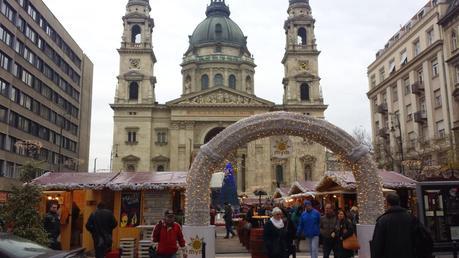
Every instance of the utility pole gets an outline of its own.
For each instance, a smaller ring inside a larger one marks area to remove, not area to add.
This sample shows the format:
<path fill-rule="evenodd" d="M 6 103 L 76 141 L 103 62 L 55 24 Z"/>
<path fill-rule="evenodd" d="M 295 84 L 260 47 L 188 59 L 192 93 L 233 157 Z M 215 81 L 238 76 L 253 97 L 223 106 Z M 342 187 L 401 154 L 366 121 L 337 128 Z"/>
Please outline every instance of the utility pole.
<path fill-rule="evenodd" d="M 94 160 L 94 173 L 96 173 L 97 169 L 97 156 Z"/>

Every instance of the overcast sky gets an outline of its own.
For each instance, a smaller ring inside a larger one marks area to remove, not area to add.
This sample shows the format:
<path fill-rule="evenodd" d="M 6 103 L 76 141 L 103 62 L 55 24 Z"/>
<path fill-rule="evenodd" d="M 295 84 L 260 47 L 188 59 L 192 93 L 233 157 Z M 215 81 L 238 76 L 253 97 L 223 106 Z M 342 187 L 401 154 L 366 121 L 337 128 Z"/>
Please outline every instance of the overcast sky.
<path fill-rule="evenodd" d="M 424 0 L 309 0 L 316 23 L 315 31 L 318 47 L 321 52 L 319 59 L 319 73 L 326 103 L 329 107 L 326 113 L 326 119 L 350 132 L 357 127 L 364 127 L 369 133 L 371 126 L 370 121 L 369 104 L 366 94 L 368 87 L 366 71 L 369 64 L 374 61 L 377 50 L 383 47 L 389 38 L 397 32 L 428 1 Z M 113 112 L 109 106 L 113 102 L 119 69 L 119 56 L 116 50 L 120 45 L 123 26 L 121 18 L 125 13 L 125 7 L 128 0 L 81 0 L 75 1 L 43 0 L 94 63 L 93 103 L 92 116 L 90 164 L 89 170 L 93 171 L 94 161 L 97 157 L 97 169 L 108 169 L 113 138 Z M 281 104 L 283 92 L 282 80 L 284 72 L 281 62 L 285 47 L 285 37 L 283 25 L 287 15 L 288 0 L 226 0 L 232 13 L 231 17 L 241 28 L 248 39 L 248 46 L 254 57 L 257 65 L 255 79 L 255 92 L 257 96 Z M 151 16 L 156 21 L 153 36 L 154 50 L 158 61 L 154 73 L 157 78 L 156 93 L 157 100 L 161 103 L 177 98 L 181 95 L 181 59 L 188 46 L 188 36 L 205 17 L 205 9 L 211 0 L 150 0 L 152 9 Z"/>

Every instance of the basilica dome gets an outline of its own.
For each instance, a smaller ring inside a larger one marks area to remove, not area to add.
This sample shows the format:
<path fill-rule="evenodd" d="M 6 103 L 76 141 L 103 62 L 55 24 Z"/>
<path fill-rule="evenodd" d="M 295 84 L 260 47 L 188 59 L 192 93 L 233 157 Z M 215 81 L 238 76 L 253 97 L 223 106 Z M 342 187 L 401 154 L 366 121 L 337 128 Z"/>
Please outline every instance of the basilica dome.
<path fill-rule="evenodd" d="M 238 47 L 246 47 L 246 38 L 238 25 L 234 21 L 230 19 L 230 11 L 224 0 L 212 0 L 206 11 L 207 18 L 198 25 L 190 38 L 190 43 L 192 47 L 211 43 L 224 43 L 237 46 Z"/>

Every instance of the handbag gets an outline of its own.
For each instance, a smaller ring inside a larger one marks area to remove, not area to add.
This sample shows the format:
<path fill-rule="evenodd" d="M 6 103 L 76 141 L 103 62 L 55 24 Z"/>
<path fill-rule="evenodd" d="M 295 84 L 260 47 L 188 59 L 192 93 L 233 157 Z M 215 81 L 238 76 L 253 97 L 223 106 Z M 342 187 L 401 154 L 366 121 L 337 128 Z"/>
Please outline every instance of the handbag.
<path fill-rule="evenodd" d="M 360 246 L 356 235 L 354 232 L 354 234 L 347 238 L 343 240 L 343 248 L 349 250 L 356 250 L 360 249 Z"/>

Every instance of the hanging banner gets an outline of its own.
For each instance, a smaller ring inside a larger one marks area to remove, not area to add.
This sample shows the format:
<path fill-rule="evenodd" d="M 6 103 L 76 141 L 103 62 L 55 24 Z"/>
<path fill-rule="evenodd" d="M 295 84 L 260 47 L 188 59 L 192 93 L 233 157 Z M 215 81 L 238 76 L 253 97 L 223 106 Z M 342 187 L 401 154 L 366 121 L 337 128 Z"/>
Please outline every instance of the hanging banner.
<path fill-rule="evenodd" d="M 120 227 L 122 228 L 131 227 L 135 227 L 139 225 L 140 225 L 140 193 L 138 192 L 128 192 L 126 193 L 122 193 L 121 198 L 121 206 Z"/>
<path fill-rule="evenodd" d="M 283 159 L 288 158 L 292 155 L 293 151 L 293 145 L 290 139 L 290 137 L 286 136 L 279 136 L 277 137 L 272 137 L 271 140 L 272 157 L 275 158 Z"/>

